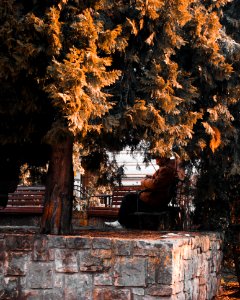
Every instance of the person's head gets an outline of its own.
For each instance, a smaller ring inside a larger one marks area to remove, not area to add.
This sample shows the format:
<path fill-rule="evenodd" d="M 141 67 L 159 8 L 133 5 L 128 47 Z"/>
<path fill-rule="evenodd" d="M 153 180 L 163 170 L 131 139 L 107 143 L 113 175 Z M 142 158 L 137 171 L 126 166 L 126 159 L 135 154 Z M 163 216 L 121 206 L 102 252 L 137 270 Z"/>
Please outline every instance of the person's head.
<path fill-rule="evenodd" d="M 157 156 L 155 157 L 156 161 L 156 164 L 160 167 L 162 167 L 167 166 L 175 169 L 177 173 L 177 175 L 180 180 L 184 180 L 185 176 L 185 171 L 181 164 L 181 160 L 177 158 L 170 158 Z"/>
<path fill-rule="evenodd" d="M 164 166 L 169 163 L 170 163 L 170 160 L 172 159 L 165 157 L 157 156 L 155 158 L 156 160 L 156 164 L 159 166 Z"/>

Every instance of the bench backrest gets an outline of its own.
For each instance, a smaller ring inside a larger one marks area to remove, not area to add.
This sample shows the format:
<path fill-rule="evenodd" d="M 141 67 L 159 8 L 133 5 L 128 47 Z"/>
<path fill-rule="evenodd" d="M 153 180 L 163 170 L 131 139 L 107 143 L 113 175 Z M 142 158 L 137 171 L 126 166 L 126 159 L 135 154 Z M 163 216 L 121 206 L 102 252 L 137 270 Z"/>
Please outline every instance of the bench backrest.
<path fill-rule="evenodd" d="M 122 201 L 124 197 L 127 193 L 135 193 L 137 191 L 141 190 L 141 186 L 140 185 L 137 185 L 133 186 L 120 186 L 114 187 L 112 197 L 112 201 L 111 206 L 114 207 L 120 207 Z"/>
<path fill-rule="evenodd" d="M 143 188 L 139 185 L 134 185 L 136 186 L 118 186 L 114 187 L 112 196 L 111 207 L 120 207 L 122 201 L 124 197 L 127 193 L 134 193 L 141 190 Z M 176 205 L 177 204 L 173 202 L 176 201 L 177 194 L 179 189 L 179 179 L 176 178 L 172 184 L 170 188 L 170 193 L 172 201 L 171 202 L 172 205 Z"/>
<path fill-rule="evenodd" d="M 18 187 L 15 192 L 11 193 L 8 194 L 8 202 L 7 207 L 26 207 L 26 206 L 30 207 L 43 206 L 44 197 L 45 193 L 45 187 L 39 186 L 40 187 L 36 187 L 30 186 L 32 187 Z"/>

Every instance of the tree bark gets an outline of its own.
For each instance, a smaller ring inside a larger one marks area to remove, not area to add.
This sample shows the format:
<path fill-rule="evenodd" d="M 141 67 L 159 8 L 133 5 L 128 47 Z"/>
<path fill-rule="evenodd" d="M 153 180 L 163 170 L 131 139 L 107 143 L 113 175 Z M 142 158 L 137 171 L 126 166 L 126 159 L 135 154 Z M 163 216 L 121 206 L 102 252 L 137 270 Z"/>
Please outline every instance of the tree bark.
<path fill-rule="evenodd" d="M 73 186 L 74 182 L 73 167 L 72 155 L 73 149 L 73 139 L 69 136 L 63 141 L 52 145 L 52 150 L 47 177 L 46 190 L 44 208 L 41 225 L 41 232 L 51 234 L 70 234 L 71 232 L 72 207 L 73 201 Z"/>

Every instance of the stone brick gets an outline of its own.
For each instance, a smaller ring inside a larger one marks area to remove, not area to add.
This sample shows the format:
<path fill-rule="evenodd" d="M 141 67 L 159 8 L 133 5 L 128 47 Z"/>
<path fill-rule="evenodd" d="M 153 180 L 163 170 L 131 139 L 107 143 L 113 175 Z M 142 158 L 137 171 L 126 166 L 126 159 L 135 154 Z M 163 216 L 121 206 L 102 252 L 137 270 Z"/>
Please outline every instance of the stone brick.
<path fill-rule="evenodd" d="M 35 261 L 48 261 L 49 259 L 48 239 L 46 235 L 44 235 L 42 236 L 38 236 L 34 241 L 33 247 L 33 251 L 32 260 Z"/>
<path fill-rule="evenodd" d="M 185 279 L 184 284 L 184 292 L 187 294 L 192 295 L 193 293 L 193 287 L 194 283 L 193 280 L 187 279 Z"/>
<path fill-rule="evenodd" d="M 6 277 L 0 281 L 1 282 L 0 289 L 0 299 L 19 299 L 20 293 L 20 277 L 19 277 L 13 276 L 15 277 Z"/>
<path fill-rule="evenodd" d="M 222 266 L 221 261 L 222 263 L 223 253 L 221 252 L 217 252 L 214 257 L 214 272 L 219 273 L 221 270 Z"/>
<path fill-rule="evenodd" d="M 210 274 L 210 279 L 210 281 L 209 279 L 206 285 L 207 290 L 207 294 L 210 300 L 211 299 L 217 294 L 217 277 L 215 276 L 211 276 L 212 275 L 214 274 Z"/>
<path fill-rule="evenodd" d="M 189 280 L 193 279 L 194 277 L 194 272 L 195 272 L 195 276 L 196 276 L 196 272 L 195 271 L 196 271 L 197 267 L 195 265 L 198 263 L 194 260 L 183 260 L 182 264 L 184 265 L 184 279 L 188 281 Z"/>
<path fill-rule="evenodd" d="M 207 281 L 207 274 L 202 274 L 199 278 L 199 284 L 201 285 L 205 285 Z"/>
<path fill-rule="evenodd" d="M 160 263 L 160 258 L 158 257 L 148 257 L 147 262 L 147 273 L 146 280 L 147 284 L 152 284 L 157 282 L 157 273 L 158 267 Z"/>
<path fill-rule="evenodd" d="M 100 288 L 95 288 L 93 294 L 93 299 L 96 300 L 114 300 L 112 299 L 121 300 L 131 300 L 131 294 L 129 290 L 125 289 L 119 289 L 117 290 L 108 288 L 104 288 L 98 289 Z"/>
<path fill-rule="evenodd" d="M 188 260 L 191 259 L 192 255 L 192 251 L 191 247 L 186 245 L 186 246 L 183 247 L 182 252 L 183 250 L 182 257 L 184 260 Z"/>
<path fill-rule="evenodd" d="M 86 291 L 82 294 L 81 292 L 77 292 L 73 290 L 69 289 L 66 289 L 64 292 L 64 299 L 71 300 L 93 300 L 92 293 L 92 291 Z"/>
<path fill-rule="evenodd" d="M 184 292 L 179 292 L 181 293 L 178 293 L 172 296 L 171 299 L 172 300 L 183 300 L 184 299 L 185 300 L 186 296 Z M 166 299 L 164 298 L 163 298 L 164 300 Z"/>
<path fill-rule="evenodd" d="M 157 283 L 168 285 L 171 285 L 173 280 L 173 268 L 172 253 L 168 247 L 164 247 L 166 248 L 162 248 L 162 250 L 159 255 L 160 260 L 156 270 L 156 279 Z"/>
<path fill-rule="evenodd" d="M 71 300 L 71 299 L 82 300 L 92 300 L 92 288 L 93 284 L 92 275 L 86 274 L 81 274 L 77 273 L 79 274 L 66 274 L 65 276 L 64 295 L 64 299 Z"/>
<path fill-rule="evenodd" d="M 100 272 L 109 269 L 108 267 L 104 266 L 103 261 L 104 260 L 100 257 L 96 257 L 92 256 L 89 252 L 84 252 L 79 254 L 80 258 L 80 271 L 85 272 Z"/>
<path fill-rule="evenodd" d="M 62 236 L 49 236 L 49 248 L 58 248 L 63 249 L 61 248 L 66 248 L 66 243 L 67 245 L 66 238 Z"/>
<path fill-rule="evenodd" d="M 54 261 L 55 259 L 55 249 L 53 248 L 48 248 L 49 260 L 50 261 Z"/>
<path fill-rule="evenodd" d="M 115 262 L 114 269 L 114 282 L 115 286 L 124 286 L 141 287 L 146 286 L 146 259 L 141 257 L 127 258 L 129 257 L 117 257 Z"/>
<path fill-rule="evenodd" d="M 168 296 L 164 296 L 158 297 L 149 295 L 145 295 L 144 298 L 135 298 L 138 300 L 175 300 L 173 296 L 169 297 Z M 183 299 L 185 300 L 184 298 L 180 299 L 183 300 Z"/>
<path fill-rule="evenodd" d="M 113 279 L 112 274 L 106 273 L 102 273 L 98 274 L 95 274 L 94 277 L 94 285 L 97 286 L 111 286 L 113 283 Z"/>
<path fill-rule="evenodd" d="M 183 299 L 188 300 L 192 300 L 192 297 L 190 293 L 185 292 L 185 298 Z"/>
<path fill-rule="evenodd" d="M 206 300 L 207 299 L 206 286 L 207 285 L 200 285 L 199 288 L 199 296 L 198 300 Z"/>
<path fill-rule="evenodd" d="M 90 249 L 92 246 L 92 239 L 83 237 L 70 237 L 66 239 L 67 243 L 67 247 L 70 248 L 78 250 L 83 249 Z"/>
<path fill-rule="evenodd" d="M 173 256 L 173 272 L 172 276 L 173 278 L 173 282 L 183 281 L 184 279 L 184 266 L 182 256 L 182 251 L 181 247 L 179 248 L 174 249 Z"/>
<path fill-rule="evenodd" d="M 0 295 L 3 293 L 4 289 L 4 276 L 2 275 L 0 275 Z"/>
<path fill-rule="evenodd" d="M 37 263 L 34 262 L 30 264 L 28 276 L 28 282 L 29 288 L 38 289 L 44 289 L 52 288 L 53 286 L 53 267 L 52 263 L 37 262 Z"/>
<path fill-rule="evenodd" d="M 60 290 L 54 290 L 50 289 L 46 290 L 31 290 L 30 289 L 22 291 L 21 296 L 19 299 L 35 300 L 49 300 L 64 299 L 64 292 Z"/>
<path fill-rule="evenodd" d="M 194 249 L 201 247 L 200 246 L 200 237 L 196 235 L 194 238 L 193 240 L 192 238 L 192 243 L 191 248 Z"/>
<path fill-rule="evenodd" d="M 172 267 L 169 266 L 169 267 L 164 268 L 164 269 L 160 267 L 158 268 L 157 275 L 157 283 L 164 284 L 171 284 L 172 282 Z"/>
<path fill-rule="evenodd" d="M 19 278 L 19 286 L 21 286 L 21 288 L 25 289 L 27 286 L 27 276 L 21 276 L 17 277 Z"/>
<path fill-rule="evenodd" d="M 221 240 L 217 240 L 216 242 L 216 246 L 217 250 L 222 249 L 223 241 Z"/>
<path fill-rule="evenodd" d="M 173 294 L 177 294 L 184 290 L 184 281 L 176 281 L 178 282 L 174 282 L 172 286 L 173 288 Z"/>
<path fill-rule="evenodd" d="M 20 299 L 34 300 L 38 300 L 43 299 L 43 291 L 45 290 L 36 290 L 26 289 L 21 292 L 21 297 Z"/>
<path fill-rule="evenodd" d="M 145 289 L 143 288 L 132 288 L 131 291 L 132 291 L 132 295 L 144 296 L 145 292 Z"/>
<path fill-rule="evenodd" d="M 111 239 L 101 238 L 95 238 L 93 239 L 93 243 L 92 245 L 93 249 L 111 249 L 112 245 L 112 241 Z"/>
<path fill-rule="evenodd" d="M 150 286 L 145 289 L 145 293 L 148 295 L 155 296 L 171 296 L 172 294 L 172 286 L 166 285 L 154 285 Z"/>
<path fill-rule="evenodd" d="M 199 278 L 194 278 L 193 281 L 193 287 L 192 296 L 192 300 L 198 300 L 199 292 Z"/>
<path fill-rule="evenodd" d="M 6 248 L 7 250 L 18 251 L 28 251 L 32 250 L 33 240 L 33 236 L 27 235 L 10 235 L 6 236 Z"/>
<path fill-rule="evenodd" d="M 165 244 L 161 241 L 157 241 L 153 240 L 155 241 L 138 241 L 134 243 L 134 249 L 133 254 L 137 256 L 157 256 L 162 252 L 171 252 L 172 250 L 172 245 L 165 243 Z"/>
<path fill-rule="evenodd" d="M 63 288 L 65 283 L 65 274 L 63 273 L 55 273 L 53 277 L 53 287 L 56 288 Z"/>
<path fill-rule="evenodd" d="M 27 268 L 27 254 L 23 252 L 8 252 L 7 255 L 5 265 L 5 273 L 6 275 L 15 276 L 21 276 L 26 274 Z"/>
<path fill-rule="evenodd" d="M 51 300 L 64 299 L 64 291 L 59 289 L 48 289 L 50 290 L 45 290 L 43 291 L 41 300 Z"/>
<path fill-rule="evenodd" d="M 1 251 L 4 251 L 5 250 L 5 246 L 6 244 L 5 240 L 0 239 L 0 247 Z"/>
<path fill-rule="evenodd" d="M 112 250 L 110 249 L 104 250 L 106 249 L 94 249 L 91 251 L 91 255 L 94 257 L 100 257 L 104 259 L 108 258 L 108 259 L 112 257 Z"/>
<path fill-rule="evenodd" d="M 4 273 L 4 266 L 6 259 L 7 254 L 6 253 L 5 251 L 0 251 L 0 275 Z"/>
<path fill-rule="evenodd" d="M 128 256 L 132 255 L 133 251 L 133 243 L 132 241 L 116 240 L 113 243 L 113 247 L 115 255 L 124 256 Z"/>
<path fill-rule="evenodd" d="M 78 272 L 77 253 L 76 251 L 73 251 L 69 249 L 56 249 L 55 252 L 55 268 L 56 272 L 73 273 L 74 273 Z"/>
<path fill-rule="evenodd" d="M 201 246 L 202 252 L 207 252 L 210 248 L 210 241 L 208 236 L 202 236 L 201 239 Z"/>

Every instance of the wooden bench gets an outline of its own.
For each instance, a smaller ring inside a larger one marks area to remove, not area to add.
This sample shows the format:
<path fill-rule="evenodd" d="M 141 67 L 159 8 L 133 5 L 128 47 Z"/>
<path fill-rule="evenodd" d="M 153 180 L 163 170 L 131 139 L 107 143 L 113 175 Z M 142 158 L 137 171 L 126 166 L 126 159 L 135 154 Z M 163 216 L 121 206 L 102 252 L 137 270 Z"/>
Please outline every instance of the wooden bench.
<path fill-rule="evenodd" d="M 116 218 L 122 201 L 124 197 L 127 193 L 135 193 L 135 192 L 140 190 L 142 186 L 136 185 L 134 186 L 120 186 L 114 187 L 112 196 L 108 195 L 110 199 L 110 203 L 102 207 L 89 207 L 88 210 L 88 216 L 91 217 L 97 217 Z"/>
<path fill-rule="evenodd" d="M 158 212 L 156 211 L 144 212 L 140 211 L 133 213 L 132 217 L 136 220 L 136 224 L 138 224 L 138 228 L 143 229 L 149 229 L 170 230 L 182 230 L 182 213 L 180 208 L 178 204 L 174 203 L 177 197 L 177 193 L 179 193 L 181 189 L 182 182 L 176 180 L 173 185 L 172 199 L 172 203 L 163 211 Z M 119 209 L 124 196 L 128 193 L 134 193 L 141 190 L 141 186 L 119 186 L 114 188 L 110 203 L 110 205 L 101 207 L 88 207 L 88 217 L 103 218 L 115 220 L 117 218 Z"/>
<path fill-rule="evenodd" d="M 2 214 L 42 214 L 43 210 L 43 206 L 45 191 L 45 187 L 41 186 L 28 186 L 30 187 L 22 186 L 18 186 L 15 192 L 11 193 L 8 194 L 8 203 L 6 207 L 0 210 L 1 215 Z"/>
<path fill-rule="evenodd" d="M 151 211 L 147 212 L 143 211 L 138 211 L 132 214 L 133 217 L 135 217 L 138 224 L 138 228 L 143 229 L 149 229 L 170 230 L 168 229 L 174 230 L 178 230 L 182 229 L 182 213 L 179 204 L 177 203 L 177 199 L 179 196 L 181 197 L 183 182 L 177 178 L 176 178 L 171 187 L 170 194 L 172 199 L 168 206 L 164 210 L 158 211 Z"/>

